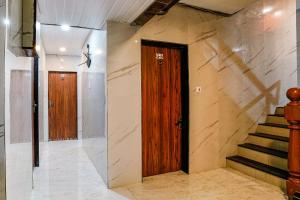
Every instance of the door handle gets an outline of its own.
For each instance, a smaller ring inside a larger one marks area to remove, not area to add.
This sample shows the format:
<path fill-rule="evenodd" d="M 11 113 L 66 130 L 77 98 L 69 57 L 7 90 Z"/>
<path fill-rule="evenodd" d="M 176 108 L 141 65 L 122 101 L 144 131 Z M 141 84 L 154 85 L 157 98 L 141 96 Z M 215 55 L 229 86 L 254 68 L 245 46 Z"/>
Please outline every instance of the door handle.
<path fill-rule="evenodd" d="M 180 118 L 175 124 L 177 127 L 181 129 L 182 127 L 183 121 L 181 116 Z"/>
<path fill-rule="evenodd" d="M 32 107 L 33 107 L 33 112 L 36 113 L 37 112 L 37 108 L 38 106 L 35 102 Z"/>
<path fill-rule="evenodd" d="M 54 103 L 50 100 L 49 101 L 49 108 L 50 108 L 54 107 Z"/>

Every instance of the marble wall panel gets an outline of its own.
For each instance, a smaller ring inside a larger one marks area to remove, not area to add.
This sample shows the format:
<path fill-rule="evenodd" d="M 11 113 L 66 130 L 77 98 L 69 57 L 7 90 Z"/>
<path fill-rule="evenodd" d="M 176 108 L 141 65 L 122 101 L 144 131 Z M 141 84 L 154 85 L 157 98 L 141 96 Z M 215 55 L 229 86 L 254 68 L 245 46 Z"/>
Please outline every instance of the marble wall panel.
<path fill-rule="evenodd" d="M 107 171 L 106 166 L 107 142 L 107 138 L 105 132 L 105 86 L 104 88 L 105 80 L 105 74 L 101 73 L 83 72 L 82 75 L 82 120 L 83 142 L 83 146 L 91 160 L 92 161 L 101 177 L 106 177 Z"/>
<path fill-rule="evenodd" d="M 31 132 L 32 134 L 31 114 L 32 116 L 31 109 L 31 72 L 23 70 L 11 70 L 10 97 L 10 103 L 11 125 L 10 140 L 12 144 L 17 143 L 26 143 L 31 142 L 32 137 Z"/>
<path fill-rule="evenodd" d="M 265 119 L 267 113 L 271 113 L 275 107 L 286 103 L 285 93 L 287 88 L 297 84 L 296 41 L 296 14 L 295 0 L 278 0 L 274 1 L 260 0 L 231 17 L 222 17 L 179 5 L 174 6 L 165 16 L 156 16 L 140 29 L 121 23 L 109 22 L 107 27 L 108 35 L 108 52 L 107 79 L 108 101 L 108 178 L 109 188 L 141 181 L 141 89 L 140 40 L 145 39 L 188 44 L 189 50 L 190 118 L 190 173 L 194 173 L 217 168 L 225 166 L 225 157 L 236 153 L 237 145 L 245 140 L 249 132 L 253 131 L 259 122 Z M 269 13 L 263 13 L 264 7 L 273 7 Z M 203 87 L 200 94 L 194 91 L 197 86 Z"/>
<path fill-rule="evenodd" d="M 31 74 L 30 70 L 31 66 L 31 58 L 26 58 L 16 57 L 7 50 L 5 57 L 6 64 L 5 81 L 5 96 L 6 100 L 5 113 L 5 122 L 6 126 L 5 137 L 6 159 L 6 185 L 7 199 L 14 200 L 24 199 L 25 200 L 29 200 L 31 196 L 32 184 L 32 140 L 31 123 L 32 125 L 31 116 Z"/>
<path fill-rule="evenodd" d="M 85 43 L 82 50 L 83 52 L 87 52 L 86 46 L 89 44 L 90 48 L 92 63 L 89 69 L 86 65 L 81 65 L 81 87 L 80 85 L 82 100 L 82 144 L 88 156 L 105 183 L 107 183 L 107 129 L 106 125 L 107 117 L 106 111 L 107 107 L 106 100 L 106 65 L 107 59 L 106 55 L 107 35 L 106 31 L 92 31 Z M 82 56 L 82 63 L 86 61 L 85 56 Z"/>

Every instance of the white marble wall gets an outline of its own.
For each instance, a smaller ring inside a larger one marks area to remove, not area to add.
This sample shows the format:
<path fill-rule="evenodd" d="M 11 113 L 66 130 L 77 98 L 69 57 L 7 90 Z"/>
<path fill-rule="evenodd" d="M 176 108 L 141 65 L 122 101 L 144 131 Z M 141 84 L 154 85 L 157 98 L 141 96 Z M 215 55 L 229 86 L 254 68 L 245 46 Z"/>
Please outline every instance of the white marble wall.
<path fill-rule="evenodd" d="M 101 176 L 106 181 L 107 172 L 106 165 L 107 142 L 107 138 L 105 132 L 105 79 L 104 81 L 105 75 L 104 73 L 84 72 L 82 74 L 82 102 L 83 136 L 83 146 L 88 155 L 98 172 Z"/>
<path fill-rule="evenodd" d="M 84 148 L 93 164 L 105 183 L 107 183 L 107 146 L 106 121 L 106 80 L 105 82 L 106 77 L 105 73 L 106 69 L 106 31 L 92 31 L 84 45 L 83 52 L 87 51 L 86 47 L 89 43 L 92 63 L 89 69 L 86 65 L 81 66 L 82 80 L 81 90 L 82 92 L 82 136 L 83 140 L 82 143 Z M 82 63 L 87 59 L 82 56 Z"/>
<path fill-rule="evenodd" d="M 190 173 L 194 173 L 217 168 L 225 166 L 225 157 L 236 153 L 237 145 L 247 137 L 248 132 L 256 128 L 256 123 L 265 118 L 266 114 L 273 111 L 275 106 L 286 104 L 285 92 L 290 87 L 297 85 L 296 32 L 296 6 L 294 0 L 260 0 L 232 17 L 221 17 L 182 6 L 174 6 L 167 15 L 155 17 L 139 30 L 126 24 L 109 22 L 107 27 L 108 35 L 108 55 L 107 74 L 108 106 L 108 178 L 109 188 L 131 183 L 142 181 L 141 164 L 141 103 L 140 40 L 145 39 L 180 43 L 189 45 L 190 103 Z M 266 7 L 272 7 L 271 12 L 263 14 L 262 10 Z M 200 95 L 194 91 L 197 86 L 203 87 Z"/>
<path fill-rule="evenodd" d="M 15 119 L 16 113 L 11 113 L 14 101 L 10 98 L 22 98 L 21 93 L 17 91 L 22 88 L 22 83 L 11 79 L 13 73 L 17 72 L 25 72 L 26 76 L 30 76 L 31 64 L 31 58 L 19 57 L 14 56 L 9 50 L 6 50 L 5 57 L 5 103 L 6 101 L 5 109 L 5 124 L 6 128 L 5 133 L 6 162 L 6 182 L 7 200 L 30 200 L 32 187 L 32 141 L 30 128 L 32 123 L 30 110 L 31 104 L 32 103 L 28 102 L 31 97 L 28 93 L 27 100 L 23 102 L 25 107 L 27 103 L 27 109 L 21 111 L 27 113 L 23 113 L 18 117 L 27 117 L 26 124 L 24 127 L 28 128 L 20 132 L 21 128 L 19 124 L 13 123 L 16 120 L 23 120 L 21 119 Z M 28 82 L 31 83 L 31 77 L 27 77 L 25 78 L 28 88 Z M 10 94 L 12 90 L 15 94 Z M 11 84 L 12 80 L 15 83 Z M 16 127 L 10 127 L 12 126 L 18 126 Z"/>

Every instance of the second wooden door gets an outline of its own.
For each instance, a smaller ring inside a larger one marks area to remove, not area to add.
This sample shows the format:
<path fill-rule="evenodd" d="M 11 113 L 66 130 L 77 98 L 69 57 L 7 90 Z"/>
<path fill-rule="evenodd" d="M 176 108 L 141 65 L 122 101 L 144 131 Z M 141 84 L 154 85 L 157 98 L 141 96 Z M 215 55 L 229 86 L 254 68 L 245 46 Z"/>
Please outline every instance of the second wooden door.
<path fill-rule="evenodd" d="M 48 83 L 49 113 L 49 140 L 53 141 L 58 140 L 62 140 L 77 139 L 77 74 L 68 72 L 49 72 Z"/>
<path fill-rule="evenodd" d="M 181 169 L 182 163 L 181 157 L 182 147 L 182 133 L 181 122 L 182 118 L 181 83 L 181 54 L 180 50 L 172 48 L 163 48 L 152 46 L 142 46 L 142 131 L 143 176 L 145 177 L 164 173 L 177 171 Z"/>

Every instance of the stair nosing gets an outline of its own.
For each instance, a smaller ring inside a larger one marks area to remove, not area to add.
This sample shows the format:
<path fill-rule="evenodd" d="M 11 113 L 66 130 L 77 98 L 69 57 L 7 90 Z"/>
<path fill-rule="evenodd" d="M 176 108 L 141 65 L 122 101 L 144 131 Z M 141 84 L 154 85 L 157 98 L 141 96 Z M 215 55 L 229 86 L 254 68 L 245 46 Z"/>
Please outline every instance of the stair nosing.
<path fill-rule="evenodd" d="M 279 150 L 265 147 L 249 143 L 247 143 L 238 145 L 240 147 L 245 148 L 262 153 L 278 157 L 283 159 L 287 159 L 288 157 L 288 153 L 284 151 Z"/>
<path fill-rule="evenodd" d="M 289 129 L 288 126 L 288 125 L 279 124 L 271 123 L 261 123 L 257 125 L 272 127 L 278 128 Z"/>
<path fill-rule="evenodd" d="M 284 170 L 268 165 L 252 160 L 241 156 L 230 156 L 232 157 L 227 157 L 226 159 L 246 166 L 249 167 L 253 168 L 257 170 L 262 171 L 264 172 L 280 178 L 283 179 L 287 180 L 289 175 L 288 176 L 288 171 Z M 268 169 L 270 170 L 267 170 Z"/>
<path fill-rule="evenodd" d="M 257 132 L 255 133 L 251 133 L 248 135 L 258 137 L 269 139 L 270 139 L 283 142 L 289 142 L 289 138 L 287 137 L 280 136 L 264 133 Z"/>
<path fill-rule="evenodd" d="M 266 116 L 277 117 L 284 117 L 284 115 L 282 114 L 270 114 Z"/>

